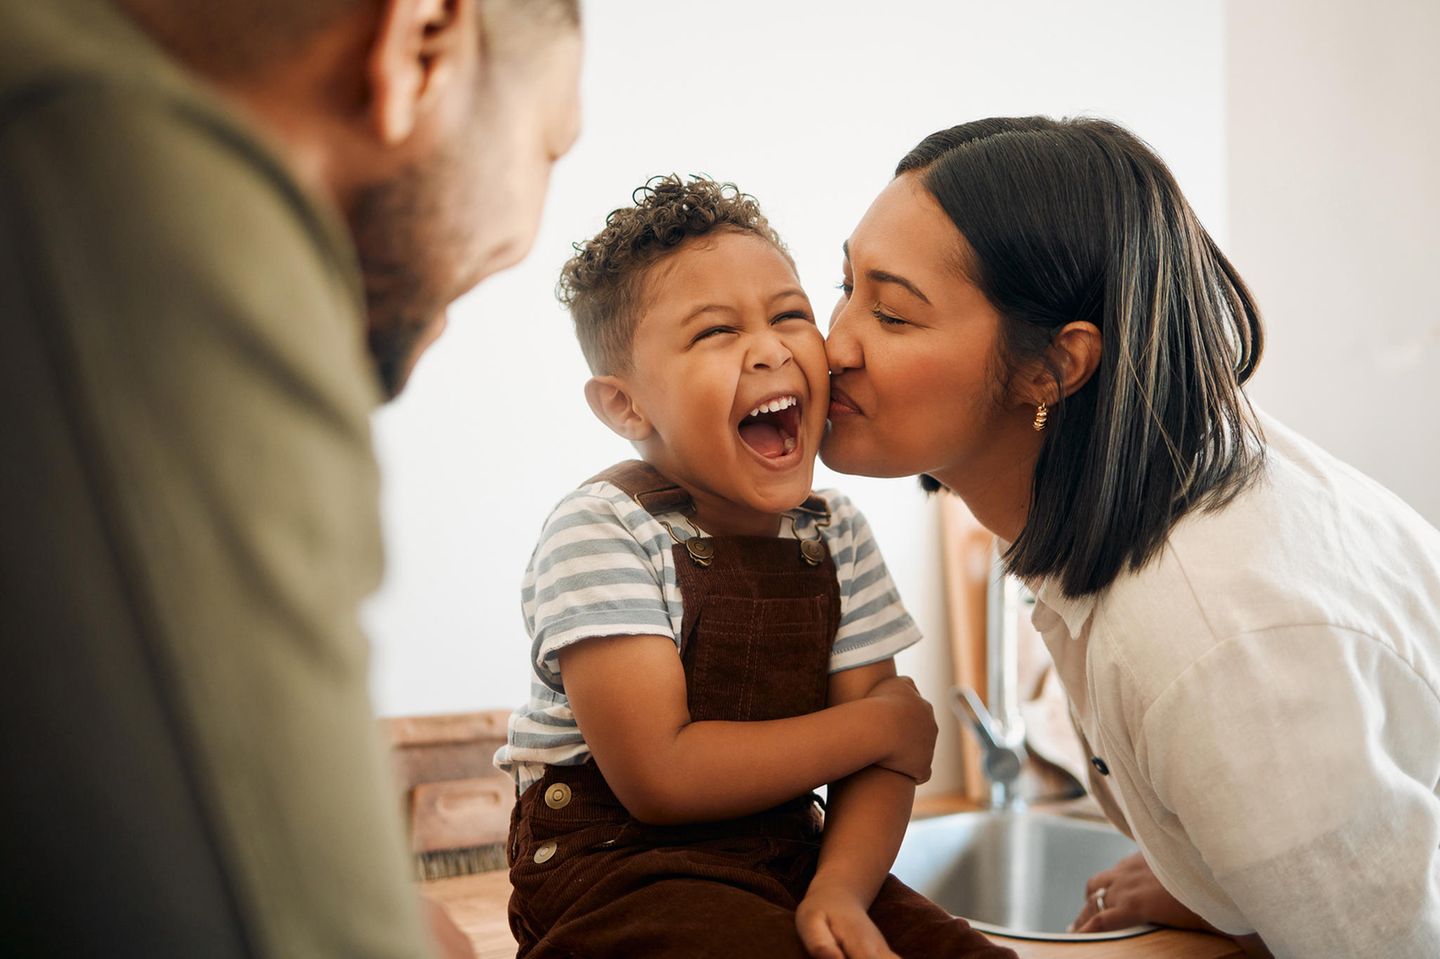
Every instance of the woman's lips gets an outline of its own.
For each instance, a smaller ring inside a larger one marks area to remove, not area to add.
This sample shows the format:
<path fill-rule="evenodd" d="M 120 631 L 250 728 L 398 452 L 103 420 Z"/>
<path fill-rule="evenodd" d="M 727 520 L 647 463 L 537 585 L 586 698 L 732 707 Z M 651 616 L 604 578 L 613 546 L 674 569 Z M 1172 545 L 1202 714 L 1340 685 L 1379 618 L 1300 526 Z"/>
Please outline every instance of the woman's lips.
<path fill-rule="evenodd" d="M 858 405 L 844 392 L 832 384 L 830 392 L 830 404 L 828 410 L 828 416 L 832 419 L 837 416 L 858 415 L 862 413 Z"/>

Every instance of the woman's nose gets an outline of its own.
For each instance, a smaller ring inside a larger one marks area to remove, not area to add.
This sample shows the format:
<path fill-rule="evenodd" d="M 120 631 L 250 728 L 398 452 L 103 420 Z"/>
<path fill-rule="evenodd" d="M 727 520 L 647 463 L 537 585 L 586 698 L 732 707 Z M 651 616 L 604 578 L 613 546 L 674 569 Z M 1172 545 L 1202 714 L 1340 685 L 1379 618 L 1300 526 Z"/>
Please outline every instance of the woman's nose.
<path fill-rule="evenodd" d="M 832 316 L 829 332 L 825 344 L 829 368 L 832 374 L 858 368 L 863 365 L 863 354 L 859 341 L 853 334 L 850 326 L 845 319 L 846 311 L 839 304 Z"/>

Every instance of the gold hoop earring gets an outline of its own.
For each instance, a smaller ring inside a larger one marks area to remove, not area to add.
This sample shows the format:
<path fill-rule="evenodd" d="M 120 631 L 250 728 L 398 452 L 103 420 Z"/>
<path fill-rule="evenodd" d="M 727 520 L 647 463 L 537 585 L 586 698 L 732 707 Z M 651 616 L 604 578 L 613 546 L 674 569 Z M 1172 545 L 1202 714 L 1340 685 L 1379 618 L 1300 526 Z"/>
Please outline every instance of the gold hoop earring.
<path fill-rule="evenodd" d="M 1037 432 L 1043 431 L 1047 423 L 1049 412 L 1047 405 L 1043 400 L 1037 406 L 1035 418 L 1032 424 L 1034 430 Z"/>

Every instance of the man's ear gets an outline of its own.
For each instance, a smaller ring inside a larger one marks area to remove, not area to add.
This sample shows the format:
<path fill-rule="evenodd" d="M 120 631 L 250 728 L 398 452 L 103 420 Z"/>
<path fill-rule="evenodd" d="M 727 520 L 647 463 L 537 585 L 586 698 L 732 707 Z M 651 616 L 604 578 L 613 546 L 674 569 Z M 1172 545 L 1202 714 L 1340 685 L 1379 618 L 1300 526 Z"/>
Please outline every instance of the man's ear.
<path fill-rule="evenodd" d="M 479 38 L 465 35 L 480 28 L 472 0 L 384 0 L 366 67 L 369 97 L 368 110 L 377 138 L 388 147 L 399 144 L 411 135 L 421 115 L 455 80 L 458 55 L 464 50 L 480 51 Z"/>
<path fill-rule="evenodd" d="M 1031 406 L 1042 402 L 1051 405 L 1081 389 L 1095 373 L 1100 363 L 1102 350 L 1102 334 L 1095 324 L 1084 321 L 1074 321 L 1063 326 L 1054 335 L 1047 353 L 1048 364 L 1038 364 L 1026 380 L 1021 402 Z M 1058 371 L 1058 383 L 1055 375 Z"/>
<path fill-rule="evenodd" d="M 623 380 L 616 376 L 606 375 L 593 377 L 585 383 L 585 396 L 594 414 L 616 434 L 632 442 L 639 442 L 648 438 L 653 432 L 653 427 L 646 416 L 636 406 L 633 398 Z"/>

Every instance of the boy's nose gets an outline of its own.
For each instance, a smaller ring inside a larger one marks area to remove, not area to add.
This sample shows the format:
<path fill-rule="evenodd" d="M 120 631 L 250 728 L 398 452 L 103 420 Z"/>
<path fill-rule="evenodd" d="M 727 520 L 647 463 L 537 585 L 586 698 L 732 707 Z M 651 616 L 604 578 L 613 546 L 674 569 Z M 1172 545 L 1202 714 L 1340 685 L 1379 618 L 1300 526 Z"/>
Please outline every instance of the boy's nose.
<path fill-rule="evenodd" d="M 774 334 L 768 334 L 758 338 L 750 351 L 749 365 L 752 370 L 771 370 L 778 369 L 791 362 L 793 358 L 789 349 L 780 337 Z"/>

